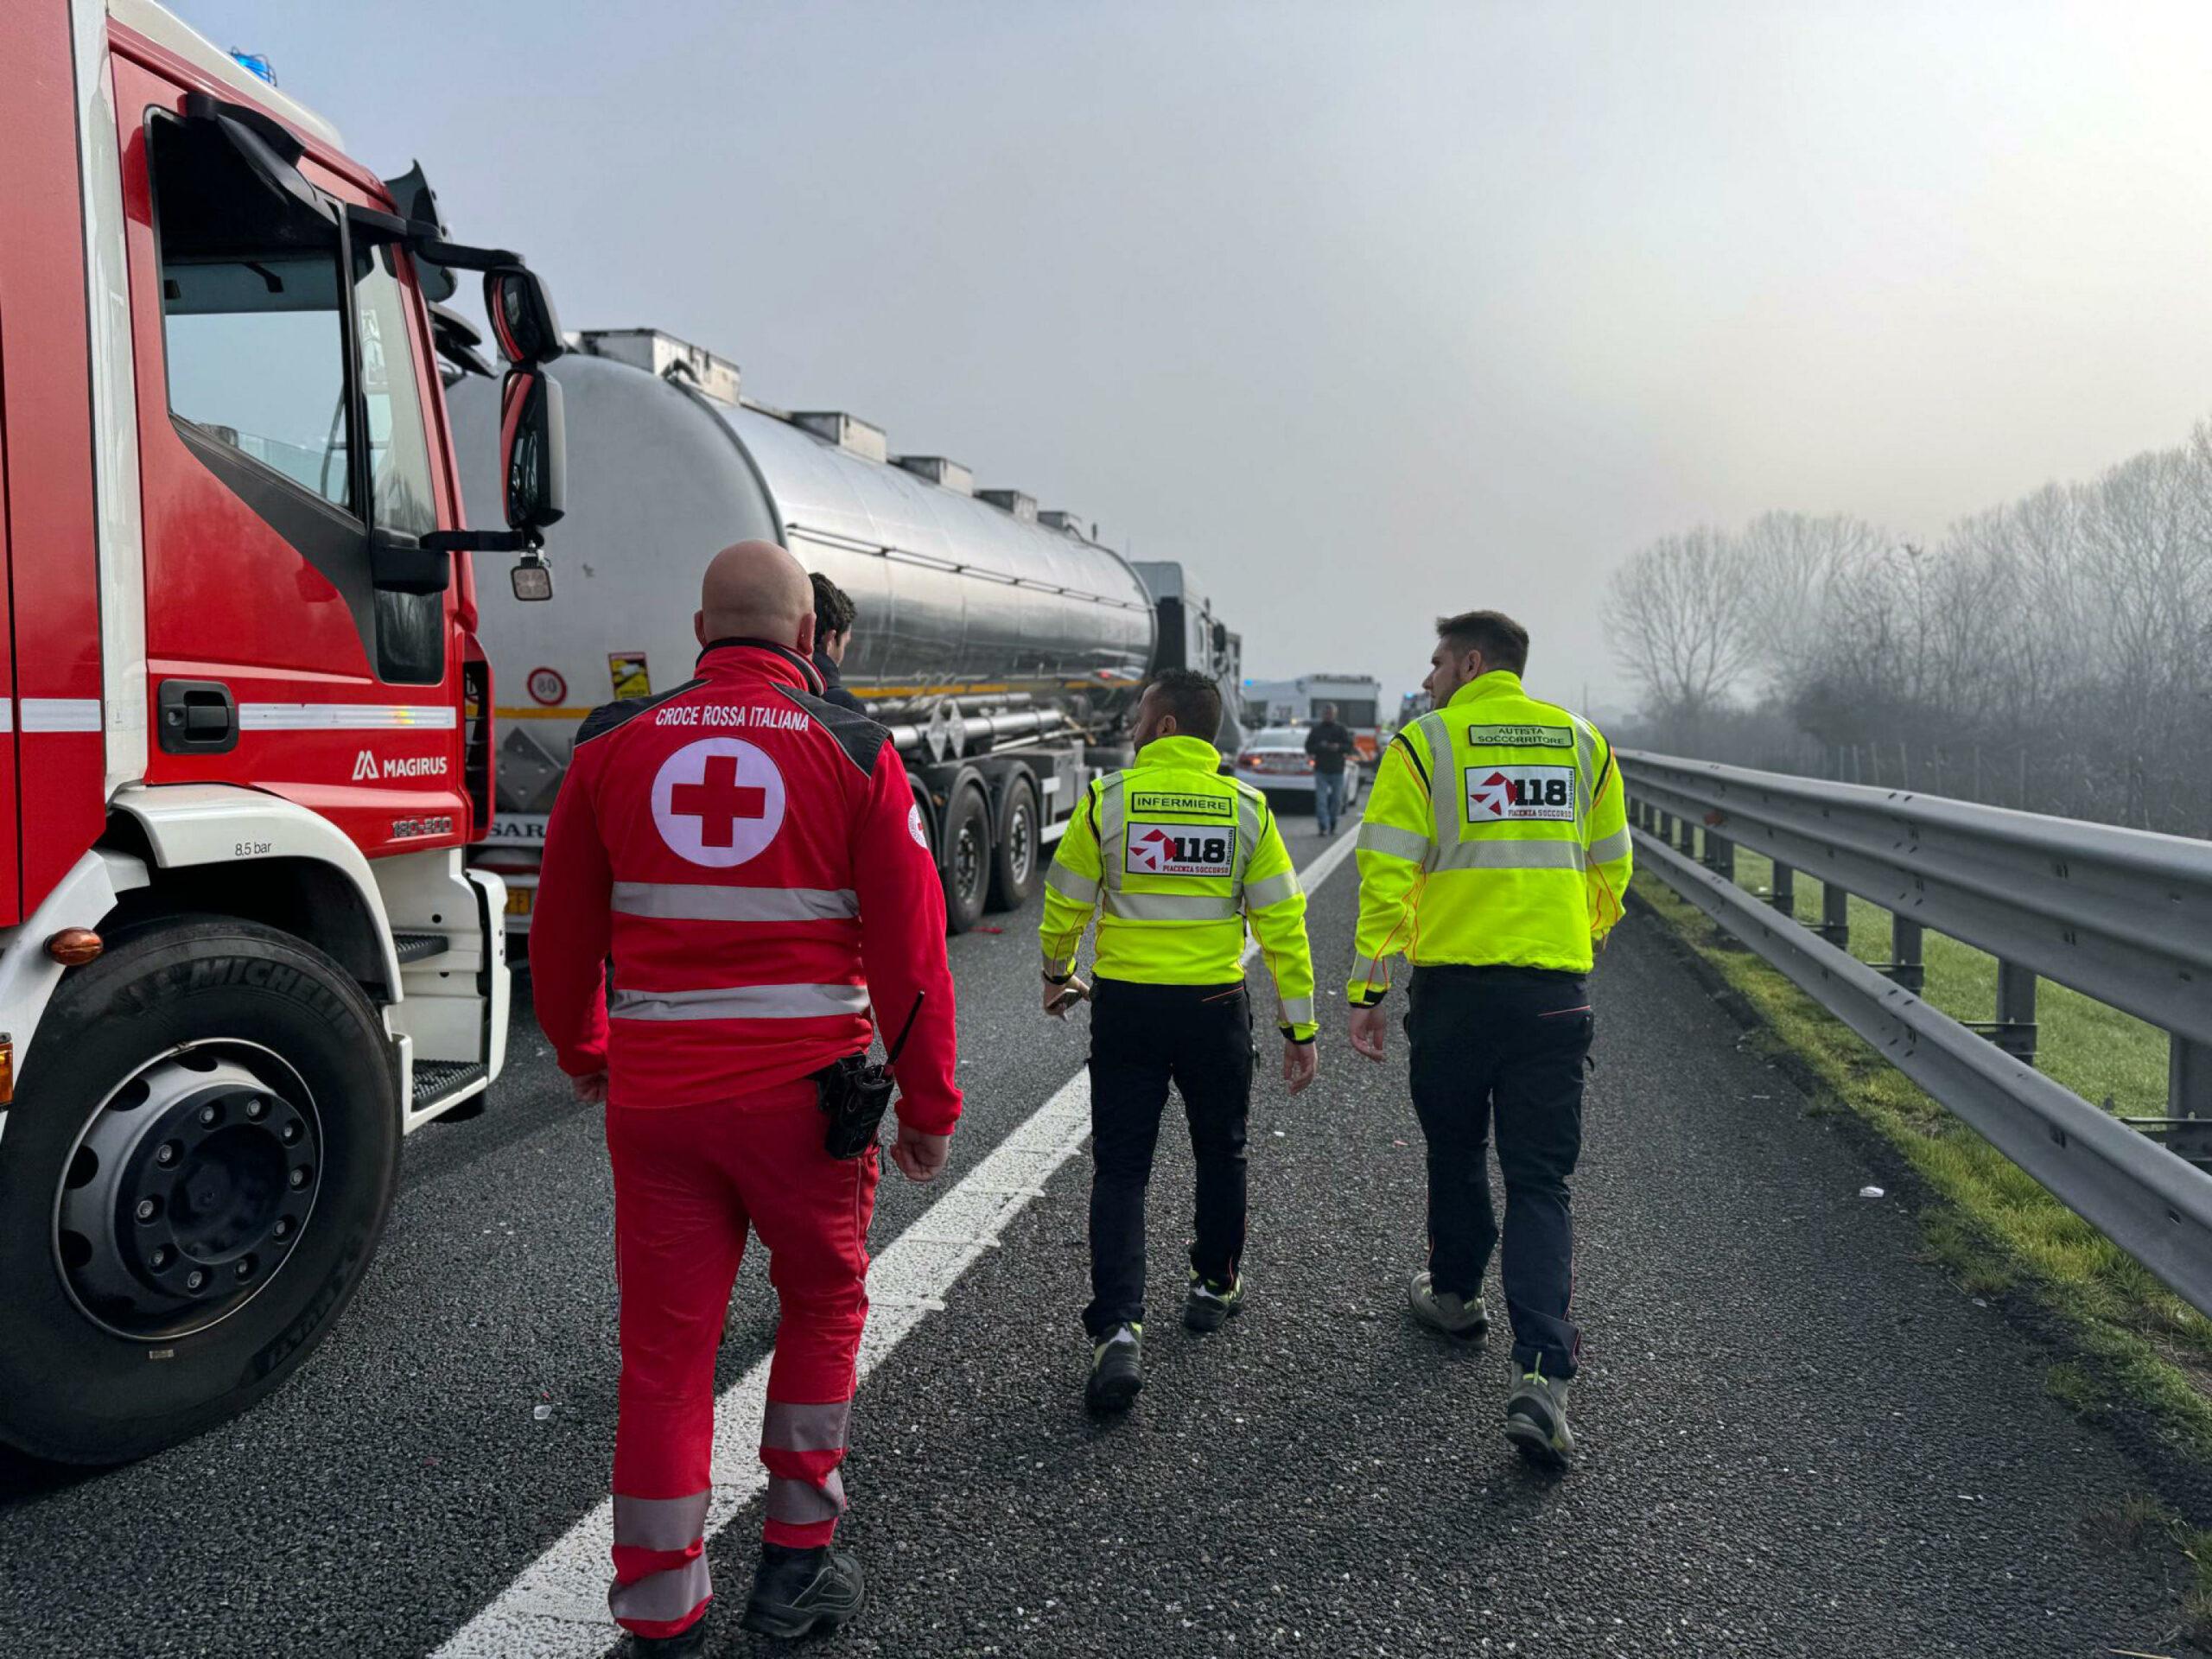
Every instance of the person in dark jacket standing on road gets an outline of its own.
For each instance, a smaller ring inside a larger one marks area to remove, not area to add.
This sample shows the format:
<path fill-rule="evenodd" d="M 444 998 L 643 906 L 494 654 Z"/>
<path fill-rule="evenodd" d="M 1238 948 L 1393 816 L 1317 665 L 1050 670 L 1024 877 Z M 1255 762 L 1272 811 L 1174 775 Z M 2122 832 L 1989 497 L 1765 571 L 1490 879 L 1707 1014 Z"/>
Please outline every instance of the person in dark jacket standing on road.
<path fill-rule="evenodd" d="M 812 661 L 823 683 L 823 699 L 856 714 L 865 714 L 865 708 L 857 697 L 842 684 L 842 667 L 857 613 L 857 607 L 850 596 L 827 577 L 817 572 L 809 575 L 813 592 L 817 632 Z"/>
<path fill-rule="evenodd" d="M 849 1620 L 864 1598 L 858 1560 L 830 1546 L 846 1503 L 840 1475 L 868 1304 L 865 1285 L 884 1093 L 849 1088 L 850 1060 L 869 1050 L 877 1014 L 907 1032 L 895 1063 L 899 1130 L 891 1155 L 910 1180 L 928 1181 L 943 1167 L 961 1104 L 941 887 L 899 757 L 883 728 L 825 701 L 810 659 L 816 625 L 806 573 L 784 549 L 756 541 L 724 550 L 709 567 L 696 628 L 702 649 L 696 678 L 670 693 L 607 705 L 586 719 L 549 824 L 531 946 L 537 1017 L 581 1099 L 603 1103 L 614 1185 L 621 1370 L 613 1473 L 612 1611 L 640 1655 L 702 1654 L 711 1586 L 702 1535 L 710 1503 L 717 1344 L 749 1227 L 766 1247 L 781 1310 L 762 1421 L 760 1458 L 767 1471 L 763 1552 L 744 1624 L 785 1639 Z"/>
<path fill-rule="evenodd" d="M 1313 760 L 1317 831 L 1325 837 L 1334 834 L 1345 805 L 1348 759 L 1356 751 L 1356 741 L 1349 729 L 1338 722 L 1338 710 L 1333 703 L 1324 703 L 1319 711 L 1319 718 L 1308 732 L 1304 751 Z"/>

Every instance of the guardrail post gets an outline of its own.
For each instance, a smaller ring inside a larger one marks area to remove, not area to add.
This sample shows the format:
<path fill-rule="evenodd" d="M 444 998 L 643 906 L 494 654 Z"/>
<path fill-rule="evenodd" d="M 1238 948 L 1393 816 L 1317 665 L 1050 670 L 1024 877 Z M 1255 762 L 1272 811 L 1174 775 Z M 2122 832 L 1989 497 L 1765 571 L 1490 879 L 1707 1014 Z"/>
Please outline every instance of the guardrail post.
<path fill-rule="evenodd" d="M 2169 1116 L 2175 1119 L 2201 1120 L 2203 1127 L 2191 1135 L 2198 1142 L 2195 1152 L 2185 1152 L 2183 1155 L 2196 1155 L 2207 1144 L 2201 1137 L 2212 1133 L 2212 1047 L 2176 1034 L 2171 1038 L 2170 1059 Z"/>
<path fill-rule="evenodd" d="M 1734 842 L 1708 828 L 1705 836 L 1705 865 L 1708 869 L 1727 880 L 1733 881 L 1735 871 Z"/>
<path fill-rule="evenodd" d="M 1768 901 L 1770 906 L 1785 916 L 1794 918 L 1796 906 L 1795 887 L 1795 869 L 1790 866 L 1777 861 L 1772 865 L 1772 885 Z"/>
<path fill-rule="evenodd" d="M 1674 815 L 1662 810 L 1656 810 L 1653 815 L 1655 823 L 1650 830 L 1662 842 L 1671 845 L 1674 835 Z"/>
<path fill-rule="evenodd" d="M 1891 960 L 1879 970 L 1905 989 L 1917 995 L 1924 989 L 1923 929 L 1921 924 L 1893 912 L 1891 918 Z"/>
<path fill-rule="evenodd" d="M 1822 917 L 1821 924 L 1813 931 L 1836 948 L 1847 950 L 1849 944 L 1849 895 L 1846 890 L 1832 882 L 1823 881 L 1822 886 Z"/>
<path fill-rule="evenodd" d="M 1996 1019 L 1990 1022 L 1961 1022 L 1995 1043 L 2002 1051 L 2031 1065 L 2035 1063 L 2037 1035 L 2037 976 L 2027 968 L 2000 959 L 1998 965 Z"/>

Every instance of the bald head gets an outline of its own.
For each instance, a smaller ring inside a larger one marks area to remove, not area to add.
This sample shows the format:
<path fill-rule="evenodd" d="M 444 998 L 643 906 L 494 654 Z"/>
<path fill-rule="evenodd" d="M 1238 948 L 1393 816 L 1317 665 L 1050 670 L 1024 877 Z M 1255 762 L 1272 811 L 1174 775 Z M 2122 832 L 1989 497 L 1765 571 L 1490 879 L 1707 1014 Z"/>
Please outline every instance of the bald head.
<path fill-rule="evenodd" d="M 701 607 L 695 619 L 695 630 L 702 645 L 721 639 L 755 639 L 791 647 L 805 656 L 813 651 L 815 627 L 812 587 L 806 573 L 793 556 L 780 546 L 764 541 L 745 541 L 724 549 L 709 562 L 702 582 Z"/>

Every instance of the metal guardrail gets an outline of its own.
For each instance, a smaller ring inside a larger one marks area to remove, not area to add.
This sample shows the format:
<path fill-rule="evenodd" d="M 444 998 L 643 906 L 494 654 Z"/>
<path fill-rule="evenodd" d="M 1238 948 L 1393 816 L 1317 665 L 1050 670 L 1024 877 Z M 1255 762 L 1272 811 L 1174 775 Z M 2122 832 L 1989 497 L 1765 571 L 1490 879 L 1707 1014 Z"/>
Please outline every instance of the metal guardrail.
<path fill-rule="evenodd" d="M 1879 1049 L 1905 1073 L 2200 1310 L 2212 1314 L 2212 1177 L 2178 1154 L 2212 1154 L 2212 843 L 1884 790 L 1632 752 L 1620 753 L 1641 862 Z M 2034 1070 L 2035 985 L 2045 976 L 2166 1030 L 2171 1046 L 2168 1116 L 2121 1121 Z M 1998 957 L 1998 1020 L 1972 1028 L 1923 1001 L 1922 935 L 1930 927 Z M 1847 951 L 1851 893 L 1892 912 L 1892 961 L 1877 969 Z M 1764 899 L 1734 883 L 1736 846 L 1769 856 L 1776 873 Z M 1823 923 L 1809 928 L 1795 920 L 1795 876 L 1801 871 L 1822 881 Z"/>

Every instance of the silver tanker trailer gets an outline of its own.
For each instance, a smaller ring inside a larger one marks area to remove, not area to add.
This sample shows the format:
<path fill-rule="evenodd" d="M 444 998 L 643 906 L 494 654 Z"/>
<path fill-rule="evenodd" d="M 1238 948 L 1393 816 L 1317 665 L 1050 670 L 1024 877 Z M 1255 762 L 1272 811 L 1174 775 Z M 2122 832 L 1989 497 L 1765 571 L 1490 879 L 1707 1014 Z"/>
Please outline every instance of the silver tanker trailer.
<path fill-rule="evenodd" d="M 1123 763 L 1135 690 L 1155 667 L 1194 666 L 1217 678 L 1228 709 L 1237 709 L 1241 645 L 1177 564 L 1132 566 L 1086 535 L 1080 521 L 1015 491 L 976 490 L 968 468 L 942 458 L 890 454 L 882 429 L 842 412 L 782 412 L 741 397 L 736 365 L 654 330 L 588 332 L 550 368 L 566 406 L 568 514 L 547 533 L 556 589 L 550 601 L 520 603 L 495 582 L 480 588 L 481 641 L 493 668 L 499 746 L 494 835 L 480 857 L 508 881 L 511 926 L 526 930 L 543 828 L 583 715 L 610 698 L 663 692 L 690 678 L 697 649 L 690 630 L 700 569 L 714 550 L 747 537 L 778 541 L 854 596 L 860 617 L 843 668 L 845 683 L 894 734 L 937 855 L 954 931 L 971 927 L 987 907 L 1017 907 L 1034 892 L 1048 855 L 1096 767 Z M 496 442 L 498 382 L 468 375 L 450 391 L 457 455 L 471 522 L 499 521 Z M 1232 753 L 1241 736 L 1230 715 L 1219 740 Z"/>

